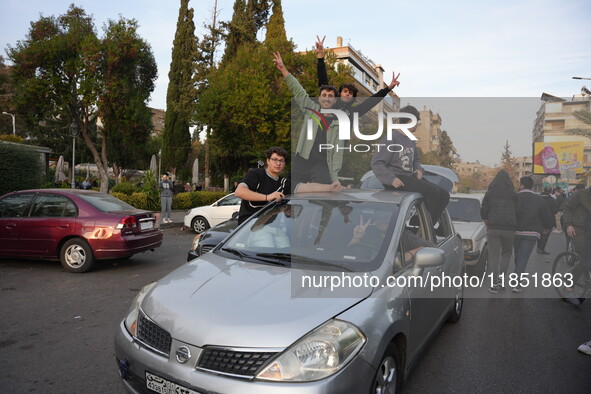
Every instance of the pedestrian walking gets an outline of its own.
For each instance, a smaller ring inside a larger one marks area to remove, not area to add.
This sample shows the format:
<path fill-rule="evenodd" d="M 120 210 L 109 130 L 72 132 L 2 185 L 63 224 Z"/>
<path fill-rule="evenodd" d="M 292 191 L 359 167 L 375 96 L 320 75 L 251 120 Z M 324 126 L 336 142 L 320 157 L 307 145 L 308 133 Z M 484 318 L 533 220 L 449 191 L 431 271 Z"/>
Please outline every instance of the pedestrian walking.
<path fill-rule="evenodd" d="M 159 183 L 159 187 L 161 198 L 161 217 L 162 223 L 172 223 L 171 216 L 171 212 L 173 192 L 173 182 L 169 178 L 168 173 L 164 173 L 160 182 Z"/>
<path fill-rule="evenodd" d="M 562 207 L 565 200 L 566 199 L 562 190 L 560 187 L 556 187 L 553 193 L 555 205 L 556 212 L 555 217 L 555 233 L 562 233 L 562 227 L 561 220 L 563 213 L 563 209 Z"/>
<path fill-rule="evenodd" d="M 547 224 L 543 230 L 538 240 L 537 245 L 537 253 L 539 254 L 546 255 L 550 254 L 546 249 L 546 247 L 552 228 L 554 225 L 554 220 L 549 226 L 549 228 Z M 542 198 L 548 207 L 554 219 L 557 212 L 556 205 L 554 200 L 551 195 L 552 188 L 547 186 L 541 194 Z"/>
<path fill-rule="evenodd" d="M 500 170 L 490 184 L 486 193 L 483 199 L 480 213 L 487 229 L 488 249 L 489 269 L 493 276 L 493 284 L 488 290 L 495 295 L 501 287 L 500 278 L 500 274 L 506 274 L 512 253 L 517 224 L 518 200 L 513 184 L 508 173 L 504 170 Z"/>
<path fill-rule="evenodd" d="M 552 227 L 554 219 L 549 207 L 540 195 L 532 191 L 533 181 L 531 177 L 522 177 L 520 180 L 520 190 L 517 194 L 518 203 L 517 220 L 517 226 L 515 234 L 514 247 L 515 272 L 520 279 L 522 273 L 524 273 L 530 256 L 533 249 L 544 230 Z M 523 291 L 519 284 L 511 290 L 516 293 Z"/>

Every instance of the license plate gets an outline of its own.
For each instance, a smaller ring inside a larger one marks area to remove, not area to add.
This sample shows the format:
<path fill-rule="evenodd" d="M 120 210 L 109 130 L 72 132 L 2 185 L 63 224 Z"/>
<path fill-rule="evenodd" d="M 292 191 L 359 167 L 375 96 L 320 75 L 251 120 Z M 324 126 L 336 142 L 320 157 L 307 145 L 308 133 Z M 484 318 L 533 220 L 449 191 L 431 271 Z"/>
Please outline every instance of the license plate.
<path fill-rule="evenodd" d="M 140 229 L 142 230 L 146 230 L 153 229 L 154 225 L 153 221 L 147 221 L 143 222 L 140 222 Z"/>
<path fill-rule="evenodd" d="M 148 389 L 160 394 L 201 394 L 201 393 L 183 386 L 167 380 L 156 375 L 146 372 L 146 386 Z"/>

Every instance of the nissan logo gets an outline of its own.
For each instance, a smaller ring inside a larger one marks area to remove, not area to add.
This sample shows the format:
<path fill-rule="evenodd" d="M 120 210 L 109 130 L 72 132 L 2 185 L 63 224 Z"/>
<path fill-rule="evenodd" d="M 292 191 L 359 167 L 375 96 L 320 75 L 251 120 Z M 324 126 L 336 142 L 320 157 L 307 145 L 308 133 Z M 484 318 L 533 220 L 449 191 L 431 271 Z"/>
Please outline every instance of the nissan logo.
<path fill-rule="evenodd" d="M 191 355 L 190 350 L 185 346 L 181 346 L 183 347 L 179 347 L 176 351 L 176 358 L 179 363 L 183 364 L 187 362 L 191 357 Z"/>

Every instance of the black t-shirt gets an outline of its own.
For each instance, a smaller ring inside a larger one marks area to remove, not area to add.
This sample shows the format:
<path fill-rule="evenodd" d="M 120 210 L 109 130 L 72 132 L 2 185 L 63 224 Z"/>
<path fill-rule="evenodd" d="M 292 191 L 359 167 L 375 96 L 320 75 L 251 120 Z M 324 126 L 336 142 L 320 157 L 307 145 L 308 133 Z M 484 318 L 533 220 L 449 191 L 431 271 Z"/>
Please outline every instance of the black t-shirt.
<path fill-rule="evenodd" d="M 268 174 L 264 168 L 257 168 L 249 171 L 240 183 L 246 184 L 251 191 L 253 191 L 264 194 L 269 194 L 278 191 L 284 194 L 289 194 L 291 191 L 291 186 L 289 178 L 281 177 L 275 178 Z M 269 203 L 265 201 L 250 201 L 242 200 L 239 212 L 239 223 L 241 223 L 253 214 Z"/>

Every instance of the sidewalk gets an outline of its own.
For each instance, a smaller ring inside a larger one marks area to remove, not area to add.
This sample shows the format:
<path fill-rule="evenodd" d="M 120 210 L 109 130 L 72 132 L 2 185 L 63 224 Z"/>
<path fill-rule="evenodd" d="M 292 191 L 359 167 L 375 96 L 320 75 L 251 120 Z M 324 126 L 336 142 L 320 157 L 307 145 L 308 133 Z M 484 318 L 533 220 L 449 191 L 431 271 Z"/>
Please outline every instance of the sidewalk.
<path fill-rule="evenodd" d="M 168 228 L 179 227 L 183 227 L 184 225 L 184 218 L 187 212 L 187 210 L 172 210 L 171 213 L 171 218 L 173 222 L 171 223 L 162 223 L 162 221 L 160 221 L 160 227 L 164 229 Z M 159 214 L 160 216 L 160 212 L 156 212 Z"/>

